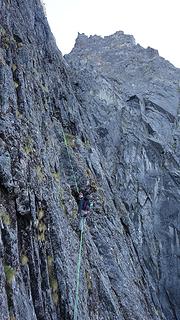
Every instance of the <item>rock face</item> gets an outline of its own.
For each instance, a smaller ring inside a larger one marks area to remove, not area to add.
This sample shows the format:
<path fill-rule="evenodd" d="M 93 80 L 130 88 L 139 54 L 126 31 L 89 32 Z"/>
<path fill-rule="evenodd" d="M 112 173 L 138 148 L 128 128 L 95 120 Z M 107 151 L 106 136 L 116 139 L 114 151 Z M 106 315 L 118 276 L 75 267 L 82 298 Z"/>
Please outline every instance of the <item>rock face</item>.
<path fill-rule="evenodd" d="M 39 0 L 0 0 L 0 218 L 0 303 L 2 320 L 73 320 L 77 262 L 79 247 L 77 189 L 85 189 L 88 183 L 94 186 L 94 209 L 85 226 L 79 293 L 78 320 L 180 320 L 180 248 L 179 244 L 180 200 L 179 134 L 180 122 L 179 87 L 180 71 L 159 56 L 157 51 L 150 48 L 144 49 L 135 43 L 133 37 L 120 32 L 105 38 L 79 35 L 74 50 L 64 59 L 56 46 Z"/>

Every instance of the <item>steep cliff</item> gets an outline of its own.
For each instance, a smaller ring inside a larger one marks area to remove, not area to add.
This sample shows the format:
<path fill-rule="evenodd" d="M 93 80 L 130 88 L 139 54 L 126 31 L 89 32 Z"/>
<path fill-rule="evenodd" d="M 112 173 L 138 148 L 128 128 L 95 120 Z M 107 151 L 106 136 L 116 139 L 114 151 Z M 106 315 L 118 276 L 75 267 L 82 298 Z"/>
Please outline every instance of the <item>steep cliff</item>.
<path fill-rule="evenodd" d="M 157 50 L 140 48 L 132 37 L 120 32 L 105 38 L 79 35 L 74 48 L 64 59 L 57 48 L 39 0 L 0 0 L 0 206 L 0 291 L 1 319 L 6 320 L 40 320 L 73 319 L 79 240 L 76 190 L 85 188 L 89 182 L 93 187 L 94 209 L 85 226 L 79 293 L 78 319 L 85 320 L 180 320 L 180 278 L 179 259 L 180 255 L 179 236 L 180 207 L 179 128 L 180 107 L 179 102 L 180 71 L 159 56 Z"/>

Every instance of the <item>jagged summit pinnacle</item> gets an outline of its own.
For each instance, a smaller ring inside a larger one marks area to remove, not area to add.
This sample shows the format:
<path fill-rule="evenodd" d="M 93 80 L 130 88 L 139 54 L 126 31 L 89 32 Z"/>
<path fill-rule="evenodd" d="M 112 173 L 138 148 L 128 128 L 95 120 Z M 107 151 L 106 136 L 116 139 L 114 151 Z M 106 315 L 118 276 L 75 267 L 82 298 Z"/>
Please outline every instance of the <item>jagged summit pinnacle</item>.
<path fill-rule="evenodd" d="M 0 22 L 0 218 L 0 320 L 71 320 L 77 318 L 83 320 L 180 320 L 180 281 L 178 265 L 179 261 L 180 181 L 180 147 L 179 71 L 153 51 L 135 44 L 134 38 L 121 32 L 105 37 L 79 35 L 73 52 L 64 58 L 60 55 L 47 23 L 39 0 L 24 0 L 20 1 L 0 0 L 1 17 Z M 87 212 L 83 238 L 79 236 L 82 209 L 78 190 L 86 192 L 88 188 L 93 205 L 91 215 Z"/>
<path fill-rule="evenodd" d="M 103 70 L 105 61 L 110 65 L 116 65 L 117 69 L 117 64 L 124 63 L 125 65 L 130 64 L 136 64 L 136 62 L 142 63 L 147 62 L 159 57 L 158 50 L 154 49 L 150 47 L 145 48 L 138 44 L 137 44 L 135 39 L 133 35 L 126 34 L 122 31 L 118 31 L 114 33 L 114 34 L 102 37 L 103 36 L 93 35 L 88 36 L 83 33 L 78 33 L 78 35 L 74 47 L 71 52 L 64 57 L 74 57 L 74 61 L 80 53 L 81 59 L 81 63 L 83 59 L 86 61 L 88 60 L 91 65 L 95 65 L 97 61 L 100 66 L 103 60 Z M 165 60 L 162 57 L 161 60 Z"/>
<path fill-rule="evenodd" d="M 159 104 L 162 108 L 175 115 L 178 108 L 178 104 L 176 96 L 177 89 L 180 76 L 179 70 L 159 55 L 158 51 L 149 47 L 146 49 L 136 43 L 134 37 L 131 35 L 127 35 L 122 31 L 118 31 L 112 35 L 103 37 L 97 36 L 91 36 L 89 37 L 84 34 L 78 34 L 75 46 L 70 54 L 66 55 L 65 58 L 69 64 L 77 70 L 89 70 L 93 69 L 96 73 L 103 74 L 104 76 L 114 80 L 119 83 L 120 87 L 118 90 L 121 90 L 126 97 L 134 95 L 141 96 L 145 98 L 150 97 L 154 102 Z M 172 83 L 170 87 L 169 86 L 170 81 Z M 169 87 L 168 94 L 167 91 L 167 87 Z"/>
<path fill-rule="evenodd" d="M 88 36 L 84 33 L 78 33 L 75 43 L 74 47 L 69 54 L 71 55 L 75 53 L 76 56 L 80 51 L 82 56 L 89 55 L 90 52 L 103 53 L 104 56 L 110 53 L 112 57 L 114 55 L 116 61 L 119 54 L 123 55 L 127 55 L 127 52 L 137 56 L 146 56 L 150 58 L 154 58 L 155 56 L 159 56 L 158 50 L 150 47 L 145 48 L 138 44 L 135 39 L 133 35 L 126 34 L 122 31 L 118 31 L 113 34 L 105 36 L 93 35 Z M 69 55 L 65 55 L 65 57 L 67 56 Z"/>
<path fill-rule="evenodd" d="M 92 35 L 88 36 L 83 33 L 78 33 L 78 36 L 76 40 L 75 47 L 78 47 L 85 48 L 90 45 L 92 45 L 96 43 L 99 43 L 99 45 L 104 46 L 108 45 L 111 42 L 117 45 L 127 45 L 132 46 L 136 44 L 134 37 L 132 35 L 128 35 L 126 34 L 122 31 L 118 31 L 111 35 L 105 36 Z"/>

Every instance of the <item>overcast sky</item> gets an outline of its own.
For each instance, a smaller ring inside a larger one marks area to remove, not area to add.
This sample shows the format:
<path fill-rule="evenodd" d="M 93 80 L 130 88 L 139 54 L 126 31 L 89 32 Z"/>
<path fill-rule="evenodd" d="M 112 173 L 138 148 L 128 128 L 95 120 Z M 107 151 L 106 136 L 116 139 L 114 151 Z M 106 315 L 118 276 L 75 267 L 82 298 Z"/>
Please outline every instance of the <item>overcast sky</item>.
<path fill-rule="evenodd" d="M 52 30 L 55 36 L 58 45 L 63 54 L 70 52 L 73 47 L 78 32 L 90 35 L 98 34 L 102 36 L 109 35 L 117 31 L 121 30 L 129 34 L 133 34 L 137 42 L 144 47 L 150 46 L 158 50 L 160 55 L 167 59 L 177 67 L 180 67 L 180 0 L 93 0 L 43 0 L 46 6 L 47 16 Z"/>

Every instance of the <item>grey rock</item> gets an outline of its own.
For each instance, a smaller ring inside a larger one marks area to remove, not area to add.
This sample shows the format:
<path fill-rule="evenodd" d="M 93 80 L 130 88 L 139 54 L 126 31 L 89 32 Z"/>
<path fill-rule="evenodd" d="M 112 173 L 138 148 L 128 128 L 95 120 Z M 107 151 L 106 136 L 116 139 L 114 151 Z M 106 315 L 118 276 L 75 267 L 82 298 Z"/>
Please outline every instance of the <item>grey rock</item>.
<path fill-rule="evenodd" d="M 78 320 L 176 320 L 180 318 L 179 237 L 180 196 L 179 95 L 180 71 L 167 61 L 160 57 L 157 50 L 150 48 L 145 49 L 136 43 L 132 35 L 126 35 L 121 31 L 107 37 L 79 35 L 74 48 L 64 59 L 56 46 L 54 38 L 50 30 L 40 1 L 0 1 L 1 16 L 0 23 L 0 103 L 1 107 L 0 130 L 0 251 L 0 299 L 2 319 L 31 320 L 73 320 L 77 265 L 79 250 L 77 188 L 84 189 L 91 183 L 94 187 L 92 197 L 95 204 L 93 212 L 87 219 L 85 227 L 79 291 Z"/>
<path fill-rule="evenodd" d="M 92 138 L 93 144 L 97 146 L 101 154 L 98 161 L 103 167 L 110 191 L 106 185 L 105 189 L 114 198 L 117 193 L 126 207 L 127 212 L 122 215 L 121 222 L 127 234 L 131 237 L 140 261 L 141 266 L 146 274 L 151 297 L 155 308 L 154 313 L 159 319 L 163 318 L 162 310 L 166 319 L 176 319 L 180 318 L 179 309 L 179 291 L 177 287 L 179 280 L 177 269 L 177 255 L 179 248 L 174 231 L 178 224 L 176 219 L 179 219 L 179 185 L 177 181 L 179 174 L 179 150 L 175 136 L 179 136 L 179 89 L 180 71 L 159 56 L 157 51 L 149 48 L 145 49 L 136 44 L 127 36 L 120 32 L 104 38 L 83 36 L 79 35 L 74 48 L 70 54 L 64 57 L 74 70 L 72 77 L 77 98 L 85 110 L 88 118 L 92 118 L 96 126 L 92 125 L 95 134 Z M 176 183 L 174 179 L 172 171 L 175 171 Z M 175 244 L 169 243 L 170 235 L 171 231 L 171 240 Z M 128 314 L 129 319 L 133 319 L 133 315 Z M 143 319 L 151 317 L 144 314 Z M 175 284 L 173 291 L 172 277 Z M 110 200 L 106 192 L 106 199 Z M 174 219 L 173 226 L 169 226 Z M 140 315 L 134 317 L 139 319 Z"/>
<path fill-rule="evenodd" d="M 25 215 L 30 213 L 30 197 L 28 191 L 29 190 L 21 190 L 19 193 L 19 194 L 16 200 L 16 204 L 17 212 L 21 214 L 21 215 Z"/>
<path fill-rule="evenodd" d="M 8 190 L 12 190 L 13 186 L 13 183 L 11 171 L 11 160 L 10 155 L 7 151 L 0 155 L 0 177 L 1 185 L 8 189 Z"/>

